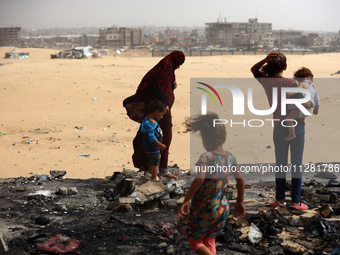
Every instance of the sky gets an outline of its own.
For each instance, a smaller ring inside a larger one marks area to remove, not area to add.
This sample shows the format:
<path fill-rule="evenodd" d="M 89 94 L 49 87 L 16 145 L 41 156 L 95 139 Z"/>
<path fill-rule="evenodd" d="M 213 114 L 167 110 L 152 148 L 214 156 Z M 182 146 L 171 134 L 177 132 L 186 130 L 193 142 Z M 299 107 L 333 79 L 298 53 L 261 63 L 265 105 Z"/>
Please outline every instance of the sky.
<path fill-rule="evenodd" d="M 204 27 L 207 22 L 216 22 L 219 17 L 228 22 L 247 22 L 249 18 L 258 18 L 258 22 L 272 23 L 274 30 L 285 29 L 291 29 L 307 31 L 315 31 L 336 32 L 340 31 L 340 0 L 232 0 L 174 0 L 170 1 L 158 0 L 41 0 L 0 0 L 0 27 L 17 26 L 24 28 L 44 28 L 99 27 L 109 27 L 113 26 L 126 27 L 161 26 L 177 27 L 181 26 L 192 27 Z"/>

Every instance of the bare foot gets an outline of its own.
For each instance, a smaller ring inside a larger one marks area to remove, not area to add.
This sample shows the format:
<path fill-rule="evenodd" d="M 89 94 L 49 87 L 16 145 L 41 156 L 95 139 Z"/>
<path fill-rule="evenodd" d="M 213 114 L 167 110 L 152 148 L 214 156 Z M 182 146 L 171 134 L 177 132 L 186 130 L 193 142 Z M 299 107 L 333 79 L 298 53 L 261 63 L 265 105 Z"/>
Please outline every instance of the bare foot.
<path fill-rule="evenodd" d="M 296 138 L 296 135 L 288 135 L 287 137 L 282 140 L 287 141 L 288 141 L 292 140 Z"/>
<path fill-rule="evenodd" d="M 166 171 L 166 172 L 162 174 L 162 177 L 165 179 L 176 179 L 174 180 L 178 179 L 178 177 L 170 172 L 171 171 Z"/>

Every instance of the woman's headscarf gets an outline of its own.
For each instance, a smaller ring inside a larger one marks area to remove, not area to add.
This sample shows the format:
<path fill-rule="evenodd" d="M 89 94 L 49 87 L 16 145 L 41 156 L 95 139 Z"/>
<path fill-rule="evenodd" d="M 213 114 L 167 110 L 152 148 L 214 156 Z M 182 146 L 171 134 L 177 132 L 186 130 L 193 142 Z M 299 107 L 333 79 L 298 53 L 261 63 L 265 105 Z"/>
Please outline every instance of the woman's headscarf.
<path fill-rule="evenodd" d="M 183 52 L 179 51 L 174 51 L 166 56 L 155 66 L 144 76 L 138 87 L 136 94 L 147 103 L 155 99 L 155 91 L 160 90 L 162 91 L 165 100 L 164 104 L 165 103 L 170 109 L 174 101 L 173 86 L 174 81 L 175 83 L 175 75 L 174 71 L 178 66 L 183 64 L 185 60 L 185 56 Z"/>
<path fill-rule="evenodd" d="M 176 67 L 183 64 L 185 60 L 185 55 L 182 53 L 184 52 L 178 51 L 177 50 L 172 52 L 164 58 L 163 59 L 163 60 L 168 59 L 172 64 L 173 68 L 177 68 Z"/>

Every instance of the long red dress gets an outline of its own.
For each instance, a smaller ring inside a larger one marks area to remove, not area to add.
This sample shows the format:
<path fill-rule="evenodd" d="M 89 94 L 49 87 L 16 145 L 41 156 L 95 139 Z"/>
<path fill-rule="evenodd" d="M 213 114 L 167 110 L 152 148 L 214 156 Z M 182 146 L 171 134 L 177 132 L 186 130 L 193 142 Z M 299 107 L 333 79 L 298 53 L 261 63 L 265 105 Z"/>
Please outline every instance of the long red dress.
<path fill-rule="evenodd" d="M 165 114 L 163 119 L 158 122 L 163 132 L 163 139 L 162 143 L 167 147 L 161 153 L 160 169 L 165 169 L 168 165 L 168 159 L 169 149 L 172 138 L 172 125 L 171 108 L 174 102 L 175 98 L 174 94 L 175 70 L 178 66 L 184 63 L 185 59 L 185 55 L 180 51 L 174 51 L 165 57 L 143 77 L 136 91 L 135 95 L 124 100 L 123 105 L 125 105 L 135 101 L 143 101 L 146 105 L 153 100 L 157 99 L 164 102 L 169 107 L 169 111 Z M 147 157 L 143 147 L 143 136 L 139 129 L 133 141 L 134 152 L 132 159 L 135 167 L 144 171 L 148 170 L 149 166 L 147 162 Z"/>

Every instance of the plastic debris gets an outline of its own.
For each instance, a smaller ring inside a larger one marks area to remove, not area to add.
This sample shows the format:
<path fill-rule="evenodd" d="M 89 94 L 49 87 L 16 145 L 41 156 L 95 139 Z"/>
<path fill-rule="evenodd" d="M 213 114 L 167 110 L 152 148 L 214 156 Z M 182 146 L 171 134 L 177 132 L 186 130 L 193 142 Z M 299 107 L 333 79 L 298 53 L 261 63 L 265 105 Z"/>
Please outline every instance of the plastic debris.
<path fill-rule="evenodd" d="M 79 155 L 78 158 L 89 158 L 90 156 L 90 154 L 82 154 L 84 155 Z"/>
<path fill-rule="evenodd" d="M 31 193 L 27 195 L 29 197 L 27 198 L 38 199 L 46 198 L 52 196 L 52 192 L 49 190 L 40 190 L 38 191 L 37 191 L 33 193 Z"/>
<path fill-rule="evenodd" d="M 330 217 L 333 213 L 334 212 L 332 207 L 329 205 L 327 205 L 323 207 L 320 210 L 320 214 L 325 218 L 326 218 Z"/>
<path fill-rule="evenodd" d="M 58 234 L 57 236 L 51 237 L 47 239 L 42 243 L 38 243 L 37 245 L 37 249 L 43 251 L 51 253 L 59 254 L 61 253 L 62 254 L 74 252 L 79 248 L 80 242 L 76 240 L 73 240 L 69 238 Z"/>
<path fill-rule="evenodd" d="M 334 179 L 330 179 L 327 185 L 329 187 L 340 187 L 340 182 Z"/>
<path fill-rule="evenodd" d="M 339 246 L 335 248 L 332 253 L 329 254 L 331 255 L 340 255 L 340 246 Z"/>
<path fill-rule="evenodd" d="M 248 235 L 248 239 L 249 237 L 250 242 L 254 244 L 259 242 L 262 239 L 263 235 L 261 231 L 259 229 L 255 224 L 251 223 L 250 229 Z"/>

